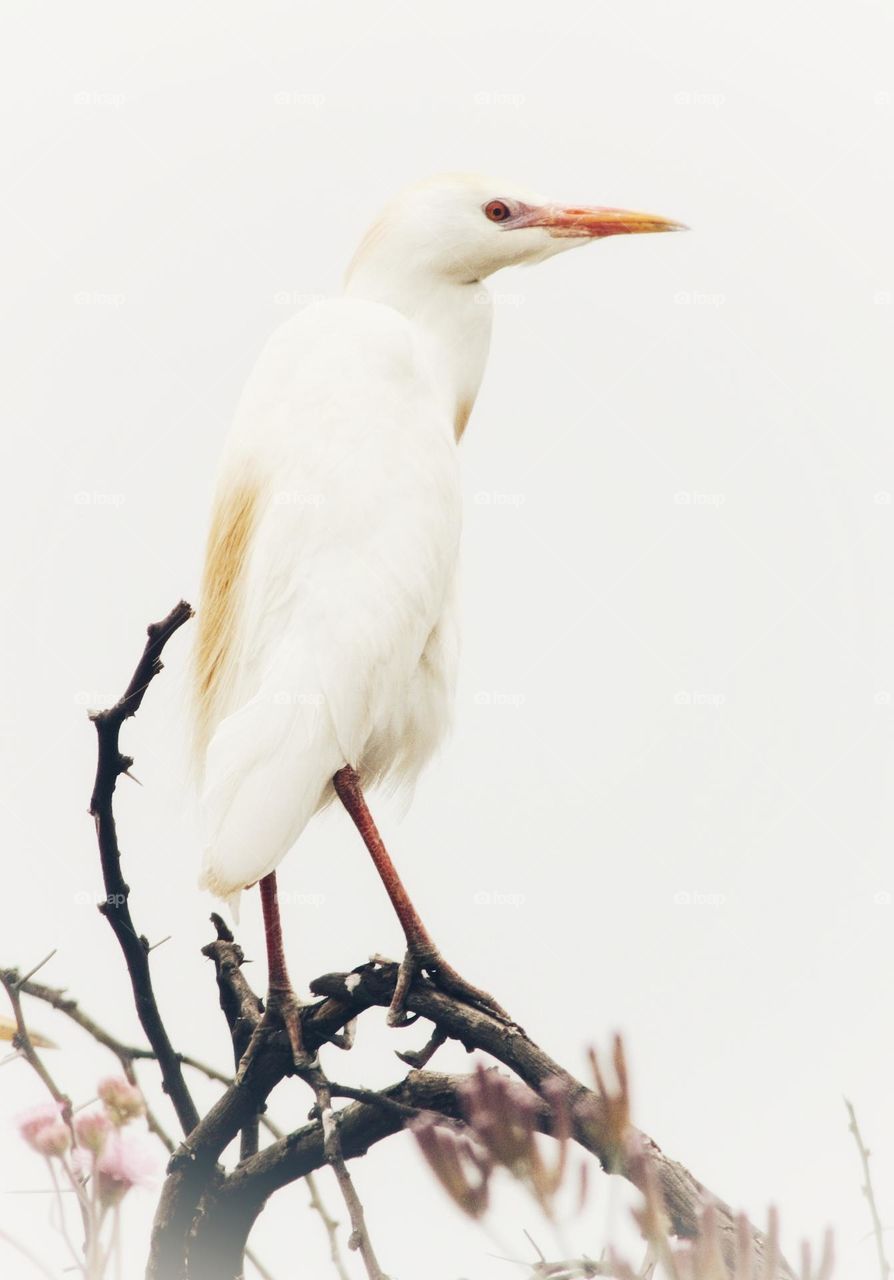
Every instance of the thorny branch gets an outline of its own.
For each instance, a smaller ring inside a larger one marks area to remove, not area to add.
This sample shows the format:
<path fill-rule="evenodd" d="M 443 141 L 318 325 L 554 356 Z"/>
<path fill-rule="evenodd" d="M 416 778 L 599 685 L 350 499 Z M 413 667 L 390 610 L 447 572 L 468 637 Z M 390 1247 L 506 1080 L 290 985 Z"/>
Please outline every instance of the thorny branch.
<path fill-rule="evenodd" d="M 885 1253 L 884 1232 L 875 1197 L 869 1165 L 870 1151 L 863 1140 L 854 1108 L 850 1101 L 845 1098 L 845 1103 L 849 1120 L 849 1130 L 853 1135 L 860 1157 L 863 1176 L 863 1192 L 869 1207 L 876 1246 L 881 1280 L 888 1280 L 892 1273 L 892 1269 Z"/>
<path fill-rule="evenodd" d="M 106 897 L 99 909 L 107 918 L 119 942 L 129 972 L 137 1014 L 158 1061 L 165 1091 L 170 1097 L 184 1135 L 188 1135 L 198 1122 L 198 1113 L 184 1078 L 181 1064 L 169 1038 L 158 1009 L 151 978 L 148 940 L 136 931 L 128 905 L 130 889 L 123 876 L 113 808 L 113 799 L 118 777 L 129 771 L 134 761 L 120 752 L 119 739 L 122 723 L 137 712 L 150 682 L 162 669 L 161 654 L 168 640 L 192 615 L 192 608 L 181 600 L 163 620 L 149 626 L 145 647 L 125 692 L 112 708 L 92 714 L 98 737 L 98 762 L 89 812 L 94 817 Z"/>
<path fill-rule="evenodd" d="M 133 926 L 115 827 L 112 801 L 118 777 L 133 764 L 119 749 L 120 726 L 139 709 L 148 684 L 161 669 L 160 655 L 167 641 L 192 615 L 189 605 L 181 601 L 163 621 L 149 627 L 146 645 L 126 692 L 115 706 L 93 716 L 98 738 L 98 764 L 90 810 L 95 819 L 106 897 L 101 907 L 117 937 L 129 971 L 136 1007 L 152 1051 L 132 1048 L 105 1034 L 60 993 L 30 982 L 22 988 L 59 1008 L 131 1067 L 138 1058 L 155 1057 L 186 1139 L 172 1155 L 156 1215 L 147 1274 L 150 1280 L 217 1280 L 241 1276 L 248 1233 L 272 1192 L 330 1163 L 336 1168 L 404 1127 L 408 1118 L 423 1109 L 459 1124 L 462 1114 L 460 1095 L 467 1079 L 416 1069 L 389 1089 L 373 1091 L 334 1085 L 320 1072 L 311 1082 L 319 1102 L 312 1121 L 257 1150 L 257 1125 L 272 1090 L 295 1069 L 286 1035 L 272 1029 L 237 1084 L 176 1052 L 167 1036 L 152 988 L 148 943 Z M 422 1066 L 446 1038 L 484 1052 L 509 1069 L 536 1095 L 536 1128 L 555 1135 L 564 1115 L 576 1143 L 596 1156 L 604 1168 L 627 1178 L 654 1202 L 657 1193 L 675 1235 L 698 1240 L 708 1203 L 714 1243 L 726 1274 L 742 1275 L 737 1264 L 743 1239 L 742 1220 L 645 1135 L 632 1130 L 637 1159 L 618 1148 L 616 1114 L 603 1088 L 589 1089 L 554 1061 L 525 1033 L 438 991 L 429 981 L 416 980 L 407 998 L 408 1011 L 433 1023 L 433 1035 L 415 1062 Z M 327 973 L 311 985 L 321 1001 L 303 1011 L 304 1042 L 311 1054 L 370 1008 L 391 1005 L 398 966 L 372 963 L 348 973 Z M 213 963 L 237 1062 L 260 1019 L 262 1004 L 241 973 L 243 954 L 228 927 L 215 916 L 216 939 L 202 949 Z M 747 1226 L 747 1249 L 768 1280 L 793 1280 L 794 1273 L 777 1253 L 775 1241 Z M 225 1083 L 224 1092 L 203 1117 L 199 1117 L 182 1072 L 187 1063 Z M 241 1162 L 229 1173 L 219 1163 L 226 1146 L 242 1133 Z M 331 1098 L 350 1095 L 352 1102 L 334 1114 Z M 369 1276 L 383 1277 L 374 1256 L 366 1259 Z M 364 1244 L 358 1230 L 357 1203 L 351 1209 L 357 1243 Z"/>

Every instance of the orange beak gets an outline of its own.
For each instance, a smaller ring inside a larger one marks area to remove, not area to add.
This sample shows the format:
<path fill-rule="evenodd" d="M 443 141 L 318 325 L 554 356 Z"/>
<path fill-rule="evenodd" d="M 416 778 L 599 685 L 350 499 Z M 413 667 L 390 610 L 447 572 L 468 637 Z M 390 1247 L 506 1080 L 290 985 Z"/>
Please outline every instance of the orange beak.
<path fill-rule="evenodd" d="M 688 230 L 685 225 L 658 215 L 610 207 L 567 207 L 548 205 L 534 208 L 514 222 L 515 226 L 543 226 L 555 237 L 600 238 L 622 234 L 634 234 Z"/>

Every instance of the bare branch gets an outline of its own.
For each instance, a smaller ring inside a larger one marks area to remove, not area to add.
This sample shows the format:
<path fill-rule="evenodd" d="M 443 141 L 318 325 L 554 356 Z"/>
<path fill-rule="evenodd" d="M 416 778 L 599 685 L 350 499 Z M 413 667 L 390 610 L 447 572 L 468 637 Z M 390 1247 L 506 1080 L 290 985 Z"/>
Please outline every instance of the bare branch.
<path fill-rule="evenodd" d="M 849 1100 L 844 1099 L 849 1119 L 849 1130 L 853 1135 L 859 1152 L 864 1180 L 862 1190 L 869 1207 L 876 1246 L 881 1280 L 888 1280 L 893 1270 L 887 1259 L 884 1244 L 884 1230 L 876 1203 L 869 1165 L 870 1150 L 864 1143 L 853 1106 Z"/>
<path fill-rule="evenodd" d="M 153 993 L 148 960 L 149 942 L 135 932 L 128 905 L 129 890 L 122 874 L 112 804 L 117 779 L 133 762 L 118 750 L 120 725 L 138 709 L 148 685 L 161 668 L 160 654 L 168 638 L 192 615 L 183 601 L 161 622 L 150 627 L 147 644 L 125 694 L 112 709 L 95 714 L 99 755 L 91 811 L 95 819 L 106 893 L 101 909 L 113 928 L 127 963 L 139 1016 L 188 1141 L 174 1153 L 156 1216 L 148 1274 L 150 1280 L 168 1280 L 188 1274 L 194 1280 L 240 1274 L 248 1231 L 268 1196 L 280 1186 L 331 1162 L 345 1189 L 350 1182 L 344 1162 L 403 1125 L 407 1110 L 419 1106 L 420 1082 L 440 1079 L 417 1071 L 396 1089 L 367 1093 L 333 1117 L 330 1082 L 318 1070 L 312 1080 L 323 1122 L 304 1127 L 257 1153 L 257 1124 L 272 1088 L 295 1070 L 286 1035 L 272 1026 L 239 1080 L 231 1084 L 200 1121 L 182 1073 L 183 1060 L 170 1045 Z M 647 1179 L 653 1179 L 675 1236 L 697 1240 L 706 1203 L 711 1205 L 717 1243 L 730 1274 L 739 1251 L 739 1228 L 729 1207 L 708 1192 L 684 1167 L 666 1156 L 650 1138 L 629 1126 L 626 1150 L 618 1151 L 618 1126 L 625 1093 L 609 1098 L 603 1086 L 590 1090 L 555 1062 L 521 1030 L 418 980 L 407 995 L 407 1010 L 434 1023 L 435 1034 L 415 1061 L 425 1062 L 447 1035 L 470 1049 L 481 1048 L 516 1073 L 541 1098 L 541 1119 L 555 1130 L 559 1095 L 575 1140 L 599 1159 L 603 1167 L 648 1192 Z M 349 974 L 327 974 L 311 986 L 324 1001 L 302 1012 L 304 1039 L 310 1053 L 370 1007 L 391 1005 L 398 976 L 397 965 L 365 966 Z M 217 939 L 203 950 L 214 960 L 222 1009 L 226 1015 L 237 1061 L 259 1021 L 261 1003 L 241 974 L 242 953 L 223 921 L 216 917 Z M 752 1230 L 750 1243 L 769 1280 L 792 1280 L 793 1273 L 763 1233 Z M 362 1210 L 347 1189 L 347 1200 L 369 1276 L 383 1280 L 362 1225 Z M 217 1163 L 222 1151 L 241 1130 L 243 1162 L 228 1177 Z M 443 1097 L 432 1109 L 451 1116 L 456 1099 Z"/>
<path fill-rule="evenodd" d="M 109 922 L 118 940 L 128 968 L 138 1017 L 158 1060 L 164 1089 L 170 1097 L 184 1135 L 197 1125 L 199 1116 L 183 1076 L 181 1064 L 167 1034 L 154 994 L 148 957 L 149 943 L 135 928 L 128 905 L 130 889 L 123 876 L 113 810 L 113 799 L 118 777 L 129 770 L 134 761 L 120 752 L 119 736 L 122 723 L 138 711 L 149 683 L 162 669 L 161 654 L 167 641 L 192 615 L 192 608 L 182 600 L 163 620 L 149 626 L 147 642 L 127 689 L 113 708 L 92 714 L 98 741 L 97 771 L 89 810 L 95 821 L 106 897 L 99 908 Z"/>
<path fill-rule="evenodd" d="M 308 1173 L 305 1178 L 310 1196 L 310 1202 L 312 1209 L 318 1213 L 326 1231 L 329 1243 L 330 1258 L 338 1280 L 351 1280 L 342 1258 L 337 1231 L 339 1224 L 328 1211 L 322 1198 L 316 1178 L 314 1173 Z"/>
<path fill-rule="evenodd" d="M 16 970 L 0 970 L 0 980 L 9 998 L 16 1024 L 15 1045 L 41 1080 L 52 1097 L 62 1108 L 62 1113 L 67 1124 L 71 1125 L 71 1100 L 57 1085 L 36 1050 L 23 1015 L 20 994 L 21 981 Z"/>
<path fill-rule="evenodd" d="M 348 1247 L 360 1252 L 369 1280 L 387 1280 L 377 1259 L 366 1224 L 363 1206 L 346 1165 L 339 1132 L 340 1118 L 332 1109 L 332 1097 L 328 1079 L 319 1064 L 301 1071 L 301 1075 L 313 1089 L 316 1100 L 315 1110 L 320 1122 L 323 1139 L 323 1148 L 326 1161 L 333 1170 L 350 1218 L 352 1229 Z"/>
<path fill-rule="evenodd" d="M 430 983 L 415 982 L 406 1004 L 409 1010 L 426 1018 L 468 1047 L 482 1049 L 507 1066 L 539 1094 L 549 1081 L 562 1086 L 574 1116 L 574 1138 L 599 1159 L 603 1168 L 620 1174 L 643 1190 L 643 1161 L 619 1160 L 613 1104 L 585 1086 L 546 1054 L 518 1026 L 506 1025 L 486 1013 L 443 994 Z M 731 1269 L 736 1250 L 736 1218 L 729 1206 L 708 1191 L 684 1166 L 669 1158 L 651 1138 L 631 1127 L 635 1147 L 647 1154 L 656 1174 L 673 1231 L 679 1238 L 694 1239 L 698 1233 L 701 1212 L 706 1201 L 715 1203 L 718 1216 L 718 1229 L 727 1266 Z M 371 1004 L 389 1007 L 397 975 L 396 966 L 364 967 L 351 974 L 328 974 L 310 983 L 314 993 L 354 1000 L 357 1013 Z M 762 1232 L 754 1231 L 755 1256 L 760 1259 L 767 1254 L 767 1242 Z M 783 1260 L 777 1267 L 779 1275 L 790 1280 L 793 1272 Z"/>

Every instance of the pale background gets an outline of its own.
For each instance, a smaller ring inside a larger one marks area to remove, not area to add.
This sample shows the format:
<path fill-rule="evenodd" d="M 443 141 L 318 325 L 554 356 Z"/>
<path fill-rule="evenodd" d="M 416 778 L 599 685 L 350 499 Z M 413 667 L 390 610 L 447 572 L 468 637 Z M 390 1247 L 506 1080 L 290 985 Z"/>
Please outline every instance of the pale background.
<path fill-rule="evenodd" d="M 558 198 L 647 208 L 690 223 L 691 235 L 621 239 L 491 281 L 498 302 L 491 365 L 465 441 L 464 654 L 455 733 L 406 816 L 379 804 L 383 827 L 438 941 L 466 975 L 492 988 L 550 1053 L 582 1072 L 586 1046 L 622 1029 L 632 1058 L 637 1122 L 717 1193 L 761 1220 L 770 1201 L 781 1207 L 787 1248 L 834 1225 L 844 1278 L 874 1275 L 875 1260 L 842 1094 L 853 1098 L 872 1149 L 882 1216 L 894 1223 L 894 1097 L 891 1087 L 894 700 L 890 352 L 892 329 L 892 21 L 885 4 L 652 2 L 425 6 L 397 3 L 7 5 L 2 52 L 4 349 L 3 890 L 2 961 L 28 967 L 57 946 L 43 978 L 63 984 L 123 1036 L 138 1034 L 112 933 L 89 904 L 101 885 L 87 806 L 95 747 L 84 709 L 117 697 L 138 655 L 144 625 L 195 591 L 215 462 L 242 383 L 268 332 L 310 298 L 333 291 L 364 227 L 395 188 L 439 169 L 489 170 Z M 167 670 L 124 737 L 144 788 L 123 783 L 117 810 L 136 920 L 152 939 L 174 935 L 153 957 L 157 986 L 178 1046 L 229 1063 L 210 967 L 199 956 L 211 904 L 194 890 L 197 850 L 181 760 L 188 630 L 169 645 Z M 303 979 L 400 946 L 399 932 L 355 833 L 335 814 L 312 829 L 281 871 L 291 967 Z M 385 1268 L 403 1280 L 513 1276 L 494 1244 L 446 1207 L 406 1138 L 384 1144 L 354 1170 Z M 325 1275 L 325 1240 L 299 1186 L 281 1193 L 257 1234 L 256 1248 L 279 1277 Z M 4 1130 L 0 1222 L 62 1259 L 47 1222 L 41 1167 Z M 335 1076 L 381 1083 L 400 1075 L 392 1047 L 422 1041 L 424 1028 L 398 1036 L 365 1020 L 357 1049 L 325 1059 Z M 81 1101 L 112 1060 L 36 1008 L 33 1023 L 64 1039 L 53 1069 Z M 626 1217 L 600 1182 L 594 1211 L 570 1232 L 573 1247 L 595 1251 Z M 26 1066 L 14 1062 L 0 1073 L 4 1116 L 41 1095 Z M 521 1227 L 541 1232 L 535 1214 L 508 1201 L 499 1220 L 504 1250 L 529 1257 Z M 303 1123 L 309 1095 L 297 1082 L 281 1089 L 273 1109 L 281 1123 Z M 258 905 L 248 900 L 241 935 L 264 985 Z M 152 1199 L 146 1194 L 129 1219 L 136 1276 Z M 466 1067 L 465 1054 L 448 1049 L 435 1065 Z"/>

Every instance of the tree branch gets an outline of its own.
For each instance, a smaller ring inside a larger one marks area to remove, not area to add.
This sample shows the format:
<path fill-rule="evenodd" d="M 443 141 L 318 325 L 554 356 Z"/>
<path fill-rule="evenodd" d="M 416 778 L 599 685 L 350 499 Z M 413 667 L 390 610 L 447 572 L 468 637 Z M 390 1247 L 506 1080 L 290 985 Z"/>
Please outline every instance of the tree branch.
<path fill-rule="evenodd" d="M 9 998 L 16 1024 L 15 1045 L 38 1076 L 56 1103 L 60 1104 L 65 1121 L 70 1127 L 72 1122 L 71 1100 L 57 1085 L 37 1052 L 27 1027 L 22 1008 L 20 994 L 22 982 L 15 969 L 0 970 L 0 980 Z"/>
<path fill-rule="evenodd" d="M 189 1280 L 222 1280 L 238 1276 L 245 1240 L 271 1193 L 322 1167 L 328 1162 L 322 1124 L 316 1119 L 261 1151 L 225 1179 L 206 1203 L 189 1255 Z M 381 1091 L 381 1103 L 353 1102 L 338 1113 L 341 1153 L 346 1160 L 362 1156 L 376 1143 L 404 1129 L 407 1108 L 430 1110 L 459 1118 L 458 1090 L 466 1077 L 452 1077 L 433 1073 L 412 1071 L 405 1081 Z"/>
<path fill-rule="evenodd" d="M 369 1280 L 387 1280 L 377 1259 L 366 1224 L 364 1208 L 347 1167 L 340 1134 L 341 1116 L 333 1111 L 330 1083 L 319 1064 L 299 1072 L 314 1091 L 316 1102 L 315 1111 L 319 1119 L 322 1134 L 324 1157 L 334 1173 L 349 1215 L 352 1229 L 348 1247 L 360 1253 Z"/>
<path fill-rule="evenodd" d="M 215 1170 L 222 1151 L 264 1107 L 271 1090 L 283 1079 L 294 1074 L 292 1052 L 285 1030 L 270 1033 L 239 1084 L 233 1082 L 202 1119 L 172 1159 L 156 1213 L 147 1275 L 150 1280 L 169 1280 L 186 1274 L 186 1261 L 194 1221 L 204 1196 L 215 1193 L 223 1175 Z M 312 1053 L 341 1029 L 356 1015 L 356 1005 L 336 1000 L 325 1000 L 303 1013 L 303 1028 L 306 1047 Z M 241 990 L 241 982 L 224 958 L 224 968 L 218 968 L 218 983 L 229 984 L 227 1000 Z M 218 948 L 211 953 L 217 965 L 222 953 Z"/>
<path fill-rule="evenodd" d="M 559 1085 L 573 1117 L 573 1137 L 609 1171 L 621 1174 L 645 1193 L 644 1168 L 651 1168 L 676 1236 L 695 1240 L 705 1202 L 715 1205 L 718 1237 L 731 1272 L 738 1248 L 737 1221 L 730 1209 L 645 1135 L 633 1131 L 648 1159 L 621 1160 L 604 1100 L 557 1064 L 519 1028 L 507 1025 L 436 990 L 430 983 L 416 982 L 408 998 L 409 1010 L 429 1019 L 467 1047 L 482 1049 L 516 1073 L 540 1098 L 539 1128 L 554 1133 L 556 1121 L 547 1095 Z M 218 1182 L 206 1201 L 189 1253 L 189 1276 L 203 1280 L 238 1274 L 239 1259 L 252 1224 L 272 1193 L 327 1162 L 320 1125 L 311 1124 L 270 1145 Z M 339 1113 L 342 1150 L 346 1159 L 365 1154 L 370 1146 L 404 1127 L 409 1109 L 424 1108 L 455 1119 L 459 1116 L 457 1091 L 463 1079 L 413 1071 L 404 1082 L 385 1091 L 374 1101 L 355 1102 Z M 329 999 L 307 1011 L 304 1025 L 309 1048 L 316 1048 L 338 1023 L 357 1016 L 372 1005 L 388 1007 L 393 995 L 398 966 L 363 967 L 350 973 L 327 974 L 311 984 L 313 990 Z M 193 1135 L 194 1159 L 210 1160 L 236 1133 L 240 1117 L 252 1103 L 240 1095 L 247 1087 L 256 1101 L 292 1070 L 287 1039 L 280 1033 L 256 1059 L 253 1080 L 233 1087 Z M 200 1188 L 190 1184 L 188 1169 L 175 1171 L 165 1188 L 154 1235 L 156 1246 L 164 1244 L 172 1215 L 182 1214 L 183 1230 L 194 1220 Z M 752 1245 L 757 1261 L 773 1257 L 764 1233 L 752 1229 Z M 788 1264 L 780 1260 L 774 1273 L 781 1280 L 794 1280 Z M 168 1277 L 182 1272 L 157 1270 L 149 1274 Z M 188 1250 L 184 1235 L 179 1256 L 182 1264 Z"/>
<path fill-rule="evenodd" d="M 172 1280 L 188 1274 L 191 1280 L 240 1275 L 248 1230 L 269 1195 L 279 1187 L 333 1159 L 330 1092 L 316 1090 L 323 1118 L 256 1153 L 256 1125 L 272 1088 L 295 1070 L 286 1034 L 270 1029 L 239 1082 L 232 1083 L 201 1121 L 183 1077 L 182 1060 L 170 1043 L 153 994 L 146 939 L 136 933 L 128 906 L 129 889 L 123 877 L 113 812 L 116 779 L 133 764 L 118 748 L 121 724 L 138 710 L 148 685 L 161 668 L 160 656 L 166 642 L 192 614 L 183 601 L 163 620 L 149 627 L 146 647 L 125 693 L 115 706 L 92 716 L 98 734 L 98 763 L 90 810 L 95 819 L 106 897 L 100 908 L 114 930 L 128 966 L 137 1011 L 187 1140 L 173 1155 L 156 1215 L 148 1272 L 149 1280 Z M 617 1172 L 646 1192 L 644 1168 L 650 1168 L 676 1236 L 696 1239 L 705 1202 L 713 1204 L 718 1237 L 728 1264 L 737 1256 L 736 1222 L 728 1206 L 709 1193 L 683 1166 L 667 1157 L 647 1135 L 633 1131 L 638 1156 L 620 1154 L 608 1098 L 590 1089 L 557 1064 L 522 1031 L 435 989 L 430 982 L 416 981 L 407 999 L 408 1010 L 435 1023 L 435 1034 L 423 1053 L 423 1059 L 448 1035 L 470 1049 L 482 1049 L 516 1073 L 541 1098 L 545 1119 L 554 1124 L 549 1095 L 558 1089 L 573 1118 L 573 1137 L 611 1172 Z M 303 1012 L 304 1043 L 312 1053 L 368 1007 L 390 1005 L 398 975 L 397 965 L 364 966 L 349 974 L 327 974 L 311 986 L 324 1001 Z M 425 1090 L 443 1090 L 432 1110 L 455 1115 L 456 1096 L 444 1087 L 444 1078 L 418 1072 L 373 1102 L 371 1093 L 338 1112 L 339 1158 L 361 1155 L 372 1143 L 403 1126 L 407 1108 L 417 1107 Z M 229 1026 L 237 1061 L 258 1023 L 261 1005 L 241 973 L 242 953 L 226 926 L 216 917 L 217 939 L 203 950 L 214 961 L 221 1002 Z M 228 1177 L 217 1163 L 221 1153 L 238 1132 L 243 1131 L 243 1161 Z M 772 1257 L 763 1233 L 752 1231 L 752 1245 L 758 1260 Z M 772 1268 L 781 1280 L 794 1280 L 791 1269 L 783 1262 Z"/>
<path fill-rule="evenodd" d="M 163 620 L 150 626 L 144 650 L 126 690 L 114 707 L 91 715 L 99 739 L 97 769 L 89 811 L 94 818 L 106 896 L 99 909 L 109 922 L 122 950 L 130 977 L 137 1014 L 159 1064 L 164 1090 L 170 1097 L 183 1133 L 188 1134 L 197 1124 L 199 1116 L 183 1076 L 181 1064 L 167 1034 L 154 994 L 148 957 L 149 947 L 147 939 L 137 933 L 128 907 L 129 887 L 123 877 L 113 809 L 113 799 L 118 777 L 129 770 L 134 761 L 120 752 L 119 737 L 121 725 L 139 709 L 149 683 L 162 669 L 161 654 L 167 641 L 192 615 L 191 607 L 182 600 Z"/>
<path fill-rule="evenodd" d="M 881 1280 L 887 1280 L 891 1275 L 891 1268 L 886 1255 L 884 1240 L 884 1230 L 876 1203 L 869 1165 L 870 1151 L 863 1140 L 854 1108 L 850 1101 L 845 1098 L 845 1104 L 849 1119 L 849 1130 L 853 1135 L 860 1157 L 863 1176 L 863 1193 L 868 1203 L 872 1222 L 873 1233 L 876 1244 Z"/>
<path fill-rule="evenodd" d="M 330 1258 L 335 1272 L 339 1280 L 351 1280 L 342 1258 L 338 1235 L 339 1222 L 331 1216 L 323 1199 L 314 1173 L 308 1173 L 305 1178 L 309 1193 L 311 1207 L 319 1216 L 326 1232 L 329 1244 Z"/>
<path fill-rule="evenodd" d="M 574 1116 L 574 1139 L 597 1157 L 605 1170 L 622 1175 L 643 1191 L 642 1162 L 620 1159 L 611 1126 L 606 1124 L 606 1109 L 599 1094 L 589 1089 L 546 1054 L 519 1027 L 499 1022 L 488 1014 L 445 995 L 428 982 L 416 981 L 407 1002 L 409 1010 L 427 1018 L 468 1049 L 481 1049 L 512 1070 L 539 1095 L 548 1081 L 559 1082 Z M 634 1131 L 656 1174 L 674 1234 L 688 1240 L 698 1236 L 700 1214 L 706 1201 L 716 1204 L 720 1240 L 726 1258 L 731 1262 L 737 1249 L 736 1218 L 729 1206 L 710 1192 L 680 1163 L 673 1160 L 646 1134 Z M 365 967 L 348 974 L 330 973 L 310 983 L 314 994 L 345 998 L 357 1002 L 358 1011 L 371 1005 L 390 1006 L 397 974 L 397 966 Z M 760 1260 L 767 1254 L 764 1233 L 754 1229 L 754 1250 Z M 779 1276 L 791 1280 L 793 1272 L 783 1260 L 779 1268 Z"/>

